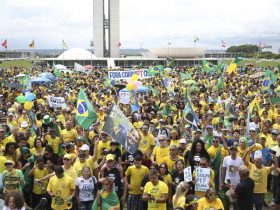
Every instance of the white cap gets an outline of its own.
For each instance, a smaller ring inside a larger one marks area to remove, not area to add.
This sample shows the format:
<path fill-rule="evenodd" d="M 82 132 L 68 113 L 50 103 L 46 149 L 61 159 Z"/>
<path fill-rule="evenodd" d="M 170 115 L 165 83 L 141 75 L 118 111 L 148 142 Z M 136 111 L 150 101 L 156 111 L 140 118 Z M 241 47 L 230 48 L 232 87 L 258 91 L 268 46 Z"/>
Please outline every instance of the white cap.
<path fill-rule="evenodd" d="M 260 150 L 256 150 L 254 154 L 254 159 L 262 158 L 262 151 Z"/>
<path fill-rule="evenodd" d="M 28 123 L 25 121 L 24 120 L 21 124 L 21 127 L 24 128 L 28 127 Z"/>
<path fill-rule="evenodd" d="M 256 131 L 257 130 L 253 127 L 249 127 L 251 128 L 248 130 L 252 131 Z"/>
<path fill-rule="evenodd" d="M 179 140 L 179 143 L 182 144 L 186 144 L 187 142 L 185 138 L 183 138 Z"/>
<path fill-rule="evenodd" d="M 85 151 L 88 150 L 89 152 L 90 149 L 88 145 L 84 144 L 83 144 L 80 149 L 81 150 Z"/>

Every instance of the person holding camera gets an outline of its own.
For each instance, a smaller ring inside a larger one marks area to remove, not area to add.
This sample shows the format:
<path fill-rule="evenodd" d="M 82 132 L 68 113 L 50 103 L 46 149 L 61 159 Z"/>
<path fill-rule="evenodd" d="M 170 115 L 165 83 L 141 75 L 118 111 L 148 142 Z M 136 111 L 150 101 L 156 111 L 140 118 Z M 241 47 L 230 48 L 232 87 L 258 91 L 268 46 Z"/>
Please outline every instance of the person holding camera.
<path fill-rule="evenodd" d="M 146 184 L 144 188 L 144 192 L 142 198 L 144 201 L 148 201 L 148 210 L 166 210 L 166 202 L 168 198 L 168 186 L 162 181 L 158 180 L 158 172 L 155 170 L 150 170 L 149 173 L 149 177 L 150 181 L 147 183 Z"/>

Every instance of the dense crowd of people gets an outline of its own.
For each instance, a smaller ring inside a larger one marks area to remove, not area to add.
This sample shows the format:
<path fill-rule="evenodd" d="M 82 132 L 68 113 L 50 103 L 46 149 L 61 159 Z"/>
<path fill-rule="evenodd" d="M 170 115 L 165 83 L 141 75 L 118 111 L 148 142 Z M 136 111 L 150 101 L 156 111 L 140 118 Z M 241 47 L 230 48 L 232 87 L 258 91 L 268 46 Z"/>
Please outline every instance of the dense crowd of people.
<path fill-rule="evenodd" d="M 51 85 L 33 84 L 30 91 L 36 95 L 31 107 L 17 101 L 17 97 L 27 95 L 25 86 L 9 86 L 17 82 L 16 75 L 25 74 L 31 77 L 45 71 L 54 73 L 52 69 L 32 68 L 34 69 L 10 68 L 1 70 L 0 109 L 1 124 L 0 129 L 0 186 L 5 201 L 5 210 L 26 209 L 51 209 L 58 210 L 73 209 L 86 210 L 90 209 L 115 210 L 119 209 L 136 210 L 197 210 L 252 210 L 254 205 L 256 210 L 260 210 L 267 205 L 280 210 L 280 170 L 279 166 L 280 146 L 280 102 L 272 103 L 271 98 L 280 98 L 276 90 L 279 85 L 278 69 L 270 69 L 278 78 L 268 90 L 263 88 L 264 75 L 251 76 L 266 69 L 255 68 L 250 66 L 229 74 L 225 70 L 221 72 L 208 72 L 198 66 L 183 66 L 167 70 L 142 81 L 143 86 L 150 87 L 149 91 L 134 93 L 129 104 L 119 103 L 119 92 L 126 84 L 124 80 L 108 84 L 107 69 L 95 69 L 86 74 L 78 72 L 62 73 Z M 120 142 L 101 130 L 114 103 L 118 106 L 140 135 L 138 148 L 132 155 Z M 76 122 L 78 92 L 83 88 L 97 115 L 97 120 L 86 130 Z M 51 107 L 48 101 L 48 96 L 64 97 L 67 107 Z M 202 175 L 200 171 L 209 171 L 208 181 L 200 188 Z M 171 81 L 169 89 L 163 83 L 163 76 Z M 188 166 L 191 170 L 190 181 L 185 171 Z M 130 108 L 136 101 L 139 107 L 136 111 Z M 268 201 L 265 196 L 270 192 L 272 198 Z M 190 75 L 188 79 L 182 78 L 184 74 Z M 223 79 L 220 85 L 221 74 Z"/>

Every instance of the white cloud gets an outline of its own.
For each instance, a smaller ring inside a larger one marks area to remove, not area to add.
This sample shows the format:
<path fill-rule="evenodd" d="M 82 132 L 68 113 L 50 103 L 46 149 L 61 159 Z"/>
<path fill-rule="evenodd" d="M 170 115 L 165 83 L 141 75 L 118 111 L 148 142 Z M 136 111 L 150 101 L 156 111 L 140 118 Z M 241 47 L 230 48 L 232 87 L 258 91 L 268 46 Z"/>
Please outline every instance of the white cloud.
<path fill-rule="evenodd" d="M 199 0 L 120 0 L 121 36 L 122 48 L 139 48 L 141 42 L 144 42 L 144 48 L 159 47 L 166 47 L 168 41 L 172 41 L 172 46 L 177 47 L 192 47 L 194 34 L 200 38 L 199 46 L 209 48 L 220 48 L 222 38 L 229 45 L 233 45 L 245 43 L 258 43 L 260 40 L 265 43 L 280 47 L 280 15 L 278 10 L 280 7 L 280 2 L 276 0 L 269 0 L 265 1 L 261 0 L 237 0 L 233 1 L 225 0 L 213 0 L 211 1 Z M 0 22 L 1 26 L 0 39 L 8 38 L 9 42 L 9 48 L 13 49 L 18 48 L 27 48 L 29 42 L 34 38 L 36 43 L 36 48 L 60 48 L 61 41 L 63 38 L 69 47 L 82 47 L 87 48 L 92 37 L 92 0 L 83 0 L 79 1 L 73 0 L 2 0 L 1 5 Z"/>

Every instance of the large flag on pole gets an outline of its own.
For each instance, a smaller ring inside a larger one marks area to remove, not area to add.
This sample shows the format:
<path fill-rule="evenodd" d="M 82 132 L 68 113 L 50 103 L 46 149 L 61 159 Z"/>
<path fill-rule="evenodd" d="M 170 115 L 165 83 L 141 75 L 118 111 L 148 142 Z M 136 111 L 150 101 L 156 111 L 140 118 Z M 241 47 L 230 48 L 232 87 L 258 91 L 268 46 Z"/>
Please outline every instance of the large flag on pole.
<path fill-rule="evenodd" d="M 103 127 L 103 131 L 111 136 L 113 140 L 118 142 L 124 147 L 126 151 L 133 154 L 137 149 L 139 144 L 140 139 L 140 135 L 131 123 L 122 112 L 117 105 L 114 104 L 107 118 Z"/>
<path fill-rule="evenodd" d="M 2 41 L 2 45 L 6 50 L 7 48 L 7 39 L 6 39 Z"/>
<path fill-rule="evenodd" d="M 68 47 L 65 42 L 66 41 L 62 40 L 62 44 L 61 44 L 63 49 L 65 48 L 69 48 Z"/>
<path fill-rule="evenodd" d="M 229 75 L 233 73 L 236 69 L 238 65 L 239 65 L 242 60 L 241 58 L 234 58 L 236 59 L 232 62 L 231 63 L 228 67 L 227 71 Z"/>
<path fill-rule="evenodd" d="M 80 89 L 78 97 L 77 105 L 77 109 L 76 120 L 79 125 L 85 129 L 88 129 L 97 119 L 97 115 L 92 105 L 86 96 L 83 89 Z"/>
<path fill-rule="evenodd" d="M 29 48 L 34 48 L 35 47 L 35 43 L 33 39 L 32 41 L 29 45 Z"/>
<path fill-rule="evenodd" d="M 93 40 L 91 40 L 90 45 L 90 47 L 94 47 L 94 44 Z"/>
<path fill-rule="evenodd" d="M 195 130 L 197 130 L 198 126 L 199 120 L 196 115 L 194 111 L 193 110 L 191 103 L 188 97 L 189 96 L 186 96 L 185 101 L 184 118 L 185 119 L 192 125 Z"/>
<path fill-rule="evenodd" d="M 224 48 L 226 47 L 226 45 L 224 41 L 222 39 L 221 47 Z"/>
<path fill-rule="evenodd" d="M 198 40 L 200 39 L 196 36 L 195 36 L 193 41 L 196 42 L 200 41 Z"/>

